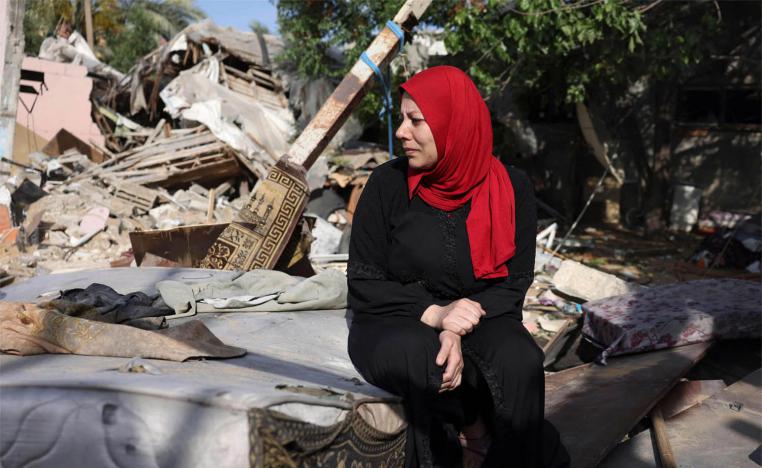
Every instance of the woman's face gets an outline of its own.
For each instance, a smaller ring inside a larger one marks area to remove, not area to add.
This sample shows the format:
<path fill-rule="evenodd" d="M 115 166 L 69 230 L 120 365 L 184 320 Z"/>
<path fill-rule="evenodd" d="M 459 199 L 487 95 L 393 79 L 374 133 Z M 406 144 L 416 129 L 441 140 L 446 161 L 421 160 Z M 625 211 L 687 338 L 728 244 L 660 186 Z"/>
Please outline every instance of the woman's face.
<path fill-rule="evenodd" d="M 418 106 L 415 102 L 407 93 L 403 93 L 401 103 L 402 123 L 398 128 L 395 135 L 400 141 L 406 156 L 409 161 L 409 167 L 420 170 L 430 169 L 435 165 L 438 159 L 436 144 L 431 130 Z"/>

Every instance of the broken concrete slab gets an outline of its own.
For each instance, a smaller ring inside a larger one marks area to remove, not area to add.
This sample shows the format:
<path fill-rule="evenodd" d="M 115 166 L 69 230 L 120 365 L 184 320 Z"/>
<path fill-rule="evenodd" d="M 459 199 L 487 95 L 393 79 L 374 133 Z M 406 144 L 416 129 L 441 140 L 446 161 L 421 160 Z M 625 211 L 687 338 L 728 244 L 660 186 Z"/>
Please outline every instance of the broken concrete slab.
<path fill-rule="evenodd" d="M 322 255 L 338 253 L 339 244 L 340 244 L 343 232 L 327 221 L 316 215 L 314 228 L 312 230 L 312 235 L 314 239 L 311 245 L 310 254 Z"/>
<path fill-rule="evenodd" d="M 96 234 L 102 231 L 106 228 L 107 221 L 110 213 L 108 208 L 101 206 L 96 206 L 89 210 L 82 218 L 78 227 L 81 238 L 74 238 L 70 239 L 70 245 L 75 246 L 81 245 Z"/>
<path fill-rule="evenodd" d="M 559 269 L 553 277 L 554 289 L 567 296 L 578 299 L 578 302 L 591 301 L 638 291 L 644 288 L 639 285 L 627 282 L 613 275 L 586 266 L 580 263 L 570 260 L 564 260 Z"/>

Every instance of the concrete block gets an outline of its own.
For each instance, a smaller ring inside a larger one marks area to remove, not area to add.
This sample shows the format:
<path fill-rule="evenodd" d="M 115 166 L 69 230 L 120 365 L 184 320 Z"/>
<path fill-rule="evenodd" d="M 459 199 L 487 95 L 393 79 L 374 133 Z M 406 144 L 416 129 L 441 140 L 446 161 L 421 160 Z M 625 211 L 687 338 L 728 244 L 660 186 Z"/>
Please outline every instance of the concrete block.
<path fill-rule="evenodd" d="M 613 296 L 616 296 L 640 290 L 641 286 L 633 283 L 629 283 L 615 276 L 586 266 L 572 260 L 565 260 L 553 277 L 553 288 L 562 294 L 586 301 L 591 301 Z"/>

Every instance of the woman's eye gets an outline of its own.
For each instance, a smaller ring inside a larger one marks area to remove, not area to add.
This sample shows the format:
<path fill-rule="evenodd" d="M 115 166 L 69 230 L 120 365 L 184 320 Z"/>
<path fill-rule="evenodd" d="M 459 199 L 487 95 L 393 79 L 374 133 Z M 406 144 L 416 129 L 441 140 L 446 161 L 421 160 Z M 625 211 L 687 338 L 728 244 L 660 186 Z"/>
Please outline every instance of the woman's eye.
<path fill-rule="evenodd" d="M 419 124 L 417 123 L 423 122 L 426 120 L 422 118 L 411 118 L 411 121 L 415 124 Z"/>

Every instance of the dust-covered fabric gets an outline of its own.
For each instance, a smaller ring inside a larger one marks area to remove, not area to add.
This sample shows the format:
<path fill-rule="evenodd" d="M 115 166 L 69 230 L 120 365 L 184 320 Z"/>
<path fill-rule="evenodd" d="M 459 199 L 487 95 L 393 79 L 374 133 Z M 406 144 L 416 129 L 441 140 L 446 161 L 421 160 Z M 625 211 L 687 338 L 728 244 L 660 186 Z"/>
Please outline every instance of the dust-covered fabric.
<path fill-rule="evenodd" d="M 193 358 L 227 358 L 240 356 L 246 353 L 245 349 L 226 345 L 213 334 L 202 322 L 195 320 L 158 331 L 149 331 L 130 326 L 106 323 L 66 315 L 58 312 L 52 304 L 37 304 L 17 302 L 0 302 L 0 352 L 22 356 L 48 353 L 122 357 L 138 357 L 179 361 L 183 361 Z"/>
<path fill-rule="evenodd" d="M 328 270 L 308 278 L 295 277 L 279 271 L 259 269 L 243 273 L 232 280 L 203 282 L 188 284 L 178 281 L 164 281 L 157 283 L 157 288 L 166 304 L 178 313 L 195 312 L 222 312 L 226 311 L 247 312 L 271 312 L 313 310 L 331 310 L 347 308 L 347 284 L 345 276 L 340 271 Z"/>
<path fill-rule="evenodd" d="M 126 294 L 121 294 L 105 284 L 93 283 L 87 287 L 66 290 L 61 293 L 60 299 L 52 302 L 57 311 L 67 315 L 101 322 L 128 325 L 146 329 L 157 329 L 166 327 L 164 316 L 174 314 L 174 311 L 165 305 L 158 294 L 149 295 L 143 292 L 134 292 Z"/>

